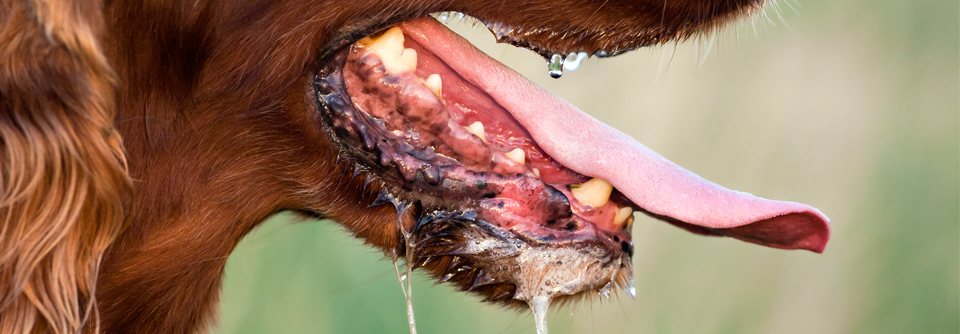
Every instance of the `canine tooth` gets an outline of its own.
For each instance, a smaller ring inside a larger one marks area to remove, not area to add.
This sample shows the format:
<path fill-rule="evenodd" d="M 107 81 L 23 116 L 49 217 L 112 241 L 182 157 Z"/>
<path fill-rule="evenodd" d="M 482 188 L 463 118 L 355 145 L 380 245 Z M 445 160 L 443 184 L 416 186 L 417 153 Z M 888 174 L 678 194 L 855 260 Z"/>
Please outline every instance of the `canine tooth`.
<path fill-rule="evenodd" d="M 440 76 L 437 74 L 430 74 L 424 82 L 424 85 L 429 89 L 439 98 L 441 98 L 442 81 Z M 481 132 L 482 130 L 482 124 L 481 126 Z"/>
<path fill-rule="evenodd" d="M 467 127 L 466 127 L 469 132 L 480 138 L 482 142 L 487 143 L 485 136 L 485 132 L 483 124 L 479 121 L 478 121 L 471 124 Z"/>
<path fill-rule="evenodd" d="M 525 164 L 525 151 L 519 148 L 517 148 L 513 150 L 504 154 L 507 158 L 516 162 L 521 165 Z"/>
<path fill-rule="evenodd" d="M 398 27 L 394 27 L 389 29 L 379 36 L 375 38 L 365 38 L 361 40 L 361 44 L 365 45 L 368 49 L 379 57 L 387 71 L 396 74 L 416 69 L 416 62 L 417 58 L 416 51 L 412 49 L 404 49 L 404 36 L 402 30 Z"/>
<path fill-rule="evenodd" d="M 621 226 L 630 216 L 631 218 L 634 210 L 630 207 L 618 207 L 613 220 L 613 226 Z"/>
<path fill-rule="evenodd" d="M 632 231 L 632 226 L 635 220 L 635 218 L 633 215 L 629 215 L 631 216 L 628 216 L 624 224 L 624 230 L 628 231 Z"/>
<path fill-rule="evenodd" d="M 541 177 L 540 172 L 537 168 L 531 168 L 532 173 L 538 178 L 540 178 Z"/>
<path fill-rule="evenodd" d="M 575 188 L 571 187 L 571 192 L 576 200 L 584 204 L 586 204 L 596 208 L 600 207 L 607 203 L 613 188 L 609 182 L 599 178 L 594 178 L 586 182 Z"/>
<path fill-rule="evenodd" d="M 400 53 L 399 59 L 404 66 L 411 70 L 415 70 L 417 67 L 417 54 L 416 50 L 410 48 L 406 48 Z"/>

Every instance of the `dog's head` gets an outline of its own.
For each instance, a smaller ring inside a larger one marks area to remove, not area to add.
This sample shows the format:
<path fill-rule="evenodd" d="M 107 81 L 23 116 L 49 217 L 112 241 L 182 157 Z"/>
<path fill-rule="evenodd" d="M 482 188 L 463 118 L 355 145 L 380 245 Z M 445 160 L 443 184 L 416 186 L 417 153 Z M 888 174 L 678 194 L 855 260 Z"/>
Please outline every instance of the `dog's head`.
<path fill-rule="evenodd" d="M 99 263 L 104 250 L 125 226 L 121 241 L 111 248 L 102 297 L 122 301 L 138 277 L 159 277 L 136 261 L 182 261 L 177 252 L 232 248 L 259 220 L 282 209 L 338 220 L 370 244 L 463 289 L 507 305 L 523 305 L 535 298 L 564 299 L 595 292 L 607 295 L 616 285 L 631 291 L 632 215 L 637 210 L 699 234 L 727 236 L 771 247 L 822 251 L 830 234 L 826 218 L 815 209 L 798 203 L 773 201 L 722 188 L 675 165 L 615 129 L 601 123 L 480 52 L 429 15 L 450 11 L 466 14 L 486 25 L 499 41 L 522 47 L 543 56 L 553 76 L 587 56 L 608 57 L 648 45 L 684 39 L 763 8 L 763 1 L 528 1 L 493 3 L 478 1 L 156 1 L 119 1 L 79 6 L 65 2 L 11 2 L 0 37 L 14 41 L 3 49 L 0 96 L 6 99 L 0 117 L 0 146 L 7 161 L 24 160 L 37 133 L 70 133 L 56 152 L 22 164 L 3 164 L 1 208 L 6 229 L 34 219 L 49 225 L 41 231 L 75 230 L 74 242 L 49 241 L 49 247 L 0 234 L 12 249 L 28 244 L 39 249 L 30 259 Z M 77 328 L 91 311 L 87 306 L 65 308 L 54 302 L 23 299 L 24 287 L 82 286 L 66 302 L 91 301 L 96 276 L 84 271 L 54 285 L 11 274 L 15 288 L 0 297 L 0 313 L 11 299 L 40 310 L 69 309 L 68 317 L 46 316 L 63 311 L 40 312 L 55 328 Z M 54 209 L 33 205 L 47 197 L 45 188 L 20 187 L 32 167 L 65 166 L 92 173 L 66 174 L 43 170 L 50 185 L 107 184 L 82 191 L 93 200 L 70 204 L 87 215 L 49 219 Z M 137 191 L 124 221 L 119 214 L 126 182 L 118 138 L 109 123 L 115 112 Z M 132 323 L 144 315 L 109 305 L 102 315 Z M 66 260 L 57 249 L 86 251 L 82 260 Z M 87 240 L 94 221 L 103 230 L 94 241 Z M 161 260 L 142 255 L 169 248 Z M 9 272 L 31 272 L 37 265 L 22 270 L 12 261 Z M 194 312 L 187 316 L 195 325 L 205 312 Z M 10 55 L 48 55 L 36 61 Z M 180 245 L 178 236 L 196 244 Z M 88 122 L 47 122 L 62 119 Z"/>

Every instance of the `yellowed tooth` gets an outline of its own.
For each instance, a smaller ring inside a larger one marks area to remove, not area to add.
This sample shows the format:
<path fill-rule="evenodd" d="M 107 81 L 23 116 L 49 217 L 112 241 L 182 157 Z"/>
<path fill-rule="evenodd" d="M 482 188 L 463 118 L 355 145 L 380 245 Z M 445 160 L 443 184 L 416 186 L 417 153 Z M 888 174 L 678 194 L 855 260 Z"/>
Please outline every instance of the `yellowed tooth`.
<path fill-rule="evenodd" d="M 399 59 L 402 64 L 409 70 L 415 70 L 417 67 L 417 54 L 416 50 L 409 48 L 405 48 L 401 53 Z"/>
<path fill-rule="evenodd" d="M 540 178 L 541 177 L 540 172 L 537 168 L 531 168 L 532 173 L 538 178 Z"/>
<path fill-rule="evenodd" d="M 504 154 L 507 158 L 516 162 L 521 165 L 525 165 L 525 151 L 519 148 L 517 148 L 513 150 Z"/>
<path fill-rule="evenodd" d="M 434 93 L 437 97 L 442 99 L 442 82 L 441 77 L 437 74 L 430 74 L 426 79 L 423 84 Z M 481 123 L 480 128 L 482 134 L 483 128 Z"/>
<path fill-rule="evenodd" d="M 469 125 L 469 126 L 465 128 L 471 133 L 478 137 L 482 142 L 487 143 L 485 136 L 485 132 L 483 124 L 481 122 L 477 121 Z"/>
<path fill-rule="evenodd" d="M 595 208 L 601 207 L 609 201 L 609 198 L 613 188 L 611 184 L 604 180 L 599 178 L 594 178 L 578 186 L 571 187 L 571 192 L 576 200 L 581 203 L 589 205 Z"/>
<path fill-rule="evenodd" d="M 613 220 L 613 226 L 620 226 L 624 224 L 628 218 L 632 217 L 633 211 L 632 207 L 618 207 Z"/>
<path fill-rule="evenodd" d="M 366 46 L 368 49 L 379 57 L 387 71 L 394 74 L 415 70 L 417 57 L 415 49 L 404 49 L 404 38 L 402 30 L 398 27 L 394 27 L 389 29 L 379 36 L 375 38 L 365 38 L 360 41 L 361 44 Z"/>
<path fill-rule="evenodd" d="M 632 231 L 632 226 L 635 220 L 635 218 L 633 215 L 629 215 L 631 216 L 628 216 L 624 224 L 624 228 L 623 229 L 629 232 L 630 231 Z"/>

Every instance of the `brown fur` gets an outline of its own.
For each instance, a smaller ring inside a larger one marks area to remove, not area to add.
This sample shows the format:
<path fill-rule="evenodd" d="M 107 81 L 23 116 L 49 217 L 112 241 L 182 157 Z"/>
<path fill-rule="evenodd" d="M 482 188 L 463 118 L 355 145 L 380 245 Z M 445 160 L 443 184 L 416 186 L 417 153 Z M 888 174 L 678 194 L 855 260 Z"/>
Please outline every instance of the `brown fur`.
<path fill-rule="evenodd" d="M 48 332 L 55 333 L 76 333 L 88 319 L 97 317 L 95 291 L 101 259 L 106 249 L 122 230 L 124 197 L 129 187 L 119 136 L 113 128 L 115 76 L 101 50 L 98 34 L 103 32 L 103 19 L 98 2 L 76 3 L 52 0 L 28 2 L 4 1 L 0 15 L 0 102 L 0 277 L 0 333 Z"/>
<path fill-rule="evenodd" d="M 382 185 L 377 182 L 366 187 L 351 161 L 338 159 L 338 152 L 320 129 L 309 81 L 322 56 L 338 45 L 339 38 L 359 27 L 381 26 L 435 11 L 457 10 L 482 19 L 506 23 L 525 33 L 512 41 L 541 50 L 563 51 L 623 49 L 690 36 L 758 6 L 757 1 L 584 1 L 580 7 L 554 1 L 528 0 L 492 6 L 484 2 L 255 0 L 233 1 L 112 0 L 108 2 L 56 0 L 0 0 L 0 189 L 0 333 L 74 333 L 79 331 L 119 333 L 187 333 L 199 331 L 211 319 L 226 259 L 241 238 L 269 215 L 285 209 L 335 219 L 372 245 L 387 250 L 397 244 L 394 210 L 386 206 L 367 208 Z M 129 174 L 125 171 L 124 148 L 129 159 Z"/>

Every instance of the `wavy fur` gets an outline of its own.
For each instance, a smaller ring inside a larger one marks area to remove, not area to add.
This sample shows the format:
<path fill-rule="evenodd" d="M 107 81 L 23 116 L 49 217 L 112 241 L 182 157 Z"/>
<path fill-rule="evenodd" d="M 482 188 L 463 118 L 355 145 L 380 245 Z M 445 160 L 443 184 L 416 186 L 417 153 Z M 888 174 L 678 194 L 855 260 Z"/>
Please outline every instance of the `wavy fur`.
<path fill-rule="evenodd" d="M 4 41 L 0 54 L 0 202 L 0 333 L 76 333 L 82 329 L 88 319 L 96 317 L 95 292 L 98 267 L 105 250 L 121 231 L 123 219 L 122 198 L 129 186 L 119 136 L 113 128 L 115 77 L 98 45 L 96 34 L 103 26 L 99 4 L 50 0 L 25 1 L 5 0 L 0 11 L 0 40 Z"/>

